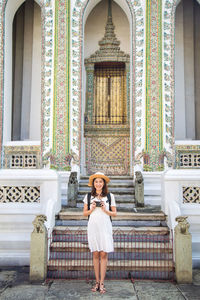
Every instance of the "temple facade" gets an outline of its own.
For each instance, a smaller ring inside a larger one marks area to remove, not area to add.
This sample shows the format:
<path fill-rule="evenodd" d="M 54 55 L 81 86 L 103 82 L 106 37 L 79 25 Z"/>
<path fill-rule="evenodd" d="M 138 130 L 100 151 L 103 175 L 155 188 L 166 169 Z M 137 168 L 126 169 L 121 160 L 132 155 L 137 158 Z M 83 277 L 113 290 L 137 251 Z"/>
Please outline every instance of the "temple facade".
<path fill-rule="evenodd" d="M 67 184 L 71 172 L 77 172 L 77 178 L 101 171 L 110 176 L 133 176 L 137 170 L 142 172 L 144 179 L 144 197 L 145 205 L 159 205 L 168 216 L 169 225 L 173 230 L 176 223 L 175 218 L 181 215 L 188 215 L 192 236 L 193 262 L 196 267 L 200 265 L 200 99 L 200 0 L 34 0 L 0 0 L 0 167 L 0 260 L 0 264 L 29 264 L 30 233 L 34 216 L 39 213 L 47 214 L 47 227 L 52 229 L 55 222 L 55 216 L 67 201 Z M 8 244 L 11 250 L 7 251 Z"/>

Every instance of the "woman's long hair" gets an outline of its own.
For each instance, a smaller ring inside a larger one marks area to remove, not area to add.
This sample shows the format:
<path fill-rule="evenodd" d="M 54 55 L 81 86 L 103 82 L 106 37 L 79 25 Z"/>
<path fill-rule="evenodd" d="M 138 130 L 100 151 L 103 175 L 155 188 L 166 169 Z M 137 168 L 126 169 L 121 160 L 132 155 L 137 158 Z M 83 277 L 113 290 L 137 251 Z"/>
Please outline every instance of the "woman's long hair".
<path fill-rule="evenodd" d="M 108 189 L 106 181 L 102 178 L 102 179 L 104 183 L 104 187 L 103 185 L 101 196 L 103 197 L 107 196 L 108 192 Z M 94 182 L 96 178 L 95 177 L 92 183 L 92 186 L 91 195 L 95 197 L 96 195 L 97 197 L 96 188 L 94 186 Z"/>

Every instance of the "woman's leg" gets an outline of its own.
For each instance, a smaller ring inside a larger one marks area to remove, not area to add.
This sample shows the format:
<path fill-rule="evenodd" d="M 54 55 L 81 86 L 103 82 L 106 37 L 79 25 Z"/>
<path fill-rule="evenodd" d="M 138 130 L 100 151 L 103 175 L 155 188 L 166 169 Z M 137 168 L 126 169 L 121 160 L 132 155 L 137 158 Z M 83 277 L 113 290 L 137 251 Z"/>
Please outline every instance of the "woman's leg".
<path fill-rule="evenodd" d="M 94 251 L 96 252 L 93 252 L 93 260 L 94 270 L 95 274 L 96 282 L 99 282 L 99 273 L 100 269 L 99 266 L 100 260 L 99 262 L 100 256 L 98 251 Z"/>
<path fill-rule="evenodd" d="M 101 261 L 100 266 L 100 275 L 101 273 L 100 283 L 104 283 L 104 279 L 106 274 L 107 263 L 108 259 L 108 254 L 105 252 L 101 251 L 100 254 Z"/>

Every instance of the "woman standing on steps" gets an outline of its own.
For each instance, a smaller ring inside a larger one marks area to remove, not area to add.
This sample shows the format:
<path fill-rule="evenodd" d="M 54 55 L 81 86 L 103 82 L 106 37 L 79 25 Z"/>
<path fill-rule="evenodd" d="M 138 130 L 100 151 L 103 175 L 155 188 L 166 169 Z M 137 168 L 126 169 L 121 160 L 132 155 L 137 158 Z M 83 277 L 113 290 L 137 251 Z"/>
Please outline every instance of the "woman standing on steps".
<path fill-rule="evenodd" d="M 95 273 L 96 283 L 92 289 L 93 292 L 100 291 L 102 294 L 106 292 L 104 285 L 104 280 L 106 273 L 107 263 L 108 257 L 108 253 L 114 251 L 113 242 L 112 229 L 112 225 L 110 217 L 114 217 L 117 213 L 114 195 L 108 192 L 107 184 L 111 180 L 102 173 L 98 172 L 89 177 L 89 184 L 87 185 L 91 187 L 91 194 L 87 194 L 83 200 L 84 204 L 83 215 L 89 217 L 88 226 L 87 233 L 88 231 L 88 242 L 90 250 L 93 254 L 93 261 L 94 269 Z"/>

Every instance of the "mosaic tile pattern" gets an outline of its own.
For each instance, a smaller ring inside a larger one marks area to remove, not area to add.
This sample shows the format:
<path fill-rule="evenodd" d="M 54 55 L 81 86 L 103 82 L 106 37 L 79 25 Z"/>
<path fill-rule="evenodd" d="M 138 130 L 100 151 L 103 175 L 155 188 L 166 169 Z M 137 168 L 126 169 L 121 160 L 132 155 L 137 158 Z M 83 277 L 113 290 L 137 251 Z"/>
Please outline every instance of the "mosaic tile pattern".
<path fill-rule="evenodd" d="M 42 99 L 41 97 L 42 109 L 41 138 L 41 153 L 43 157 L 52 147 L 52 136 L 51 127 L 52 119 L 51 121 L 52 115 L 52 109 L 53 105 L 52 101 L 53 97 L 53 54 L 53 21 L 54 17 L 53 10 L 53 0 L 41 0 L 42 6 L 42 64 Z"/>
<path fill-rule="evenodd" d="M 171 152 L 174 144 L 174 96 L 175 92 L 174 77 L 174 58 L 175 52 L 174 54 L 175 48 L 174 42 L 175 36 L 174 38 L 175 30 L 174 31 L 175 23 L 175 16 L 176 0 L 166 0 L 164 6 L 164 16 L 163 31 L 164 47 L 163 52 L 164 50 L 163 61 L 163 70 L 164 74 L 163 78 L 164 84 L 163 92 L 164 110 L 164 122 L 165 126 L 164 131 L 164 144 L 166 149 Z"/>
<path fill-rule="evenodd" d="M 191 203 L 189 204 L 193 203 L 200 204 L 200 187 L 197 187 L 192 186 L 188 187 L 182 187 L 183 201 L 183 203 Z"/>
<path fill-rule="evenodd" d="M 96 138 L 87 138 L 86 141 L 87 153 L 86 162 L 88 174 L 92 174 L 98 171 L 103 172 L 108 175 L 127 175 L 129 172 L 129 163 L 130 165 L 129 156 L 129 138 L 117 137 L 100 137 Z"/>
<path fill-rule="evenodd" d="M 70 151 L 70 4 L 71 0 L 61 0 L 55 2 L 55 45 L 55 65 L 54 88 L 54 94 L 53 133 L 53 147 L 52 152 L 54 157 L 55 157 L 54 161 L 56 169 L 64 169 L 66 165 L 65 164 L 65 157 Z"/>
<path fill-rule="evenodd" d="M 145 118 L 142 112 L 142 103 L 144 86 L 143 85 L 144 63 L 144 12 L 140 0 L 131 1 L 129 0 L 125 0 L 130 8 L 131 14 L 135 16 L 135 21 L 133 25 L 133 32 L 136 32 L 135 40 L 132 40 L 134 50 L 131 56 L 133 63 L 132 76 L 133 80 L 132 85 L 132 95 L 134 111 L 133 116 L 134 136 L 133 149 L 133 153 L 137 153 L 142 151 L 142 138 L 141 126 L 142 122 Z M 81 152 L 81 113 L 82 85 L 82 81 L 81 77 L 82 71 L 83 45 L 83 38 L 82 34 L 83 30 L 83 22 L 82 24 L 84 10 L 89 0 L 76 0 L 75 5 L 73 10 L 72 27 L 72 81 L 73 90 L 72 91 L 72 117 L 73 121 L 72 146 L 73 151 L 77 154 L 80 160 Z M 133 155 L 133 161 L 134 159 L 134 154 Z"/>
<path fill-rule="evenodd" d="M 37 168 L 37 169 L 41 167 L 40 146 L 5 146 L 4 149 L 4 167 L 6 168 L 23 169 L 21 168 L 30 169 Z"/>
<path fill-rule="evenodd" d="M 40 186 L 1 186 L 0 189 L 0 203 L 39 203 L 40 201 Z"/>
<path fill-rule="evenodd" d="M 146 127 L 145 152 L 149 159 L 144 162 L 144 170 L 151 171 L 161 170 L 164 166 L 162 160 L 160 157 L 161 153 L 163 150 L 163 130 L 162 87 L 162 0 L 147 0 L 146 3 Z"/>
<path fill-rule="evenodd" d="M 42 53 L 41 88 L 41 105 L 42 109 L 41 118 L 41 152 L 43 156 L 51 147 L 51 124 L 52 94 L 53 88 L 52 90 L 53 58 L 53 8 L 52 6 L 53 0 L 41 0 L 36 2 L 41 6 L 42 26 Z M 0 119 L 1 133 L 3 130 L 3 126 L 2 122 L 4 99 L 3 83 L 4 77 L 4 43 L 4 35 L 5 19 L 4 17 L 6 5 L 9 0 L 2 0 L 0 3 L 0 67 Z M 2 135 L 0 135 L 0 145 L 1 157 L 2 155 Z"/>

